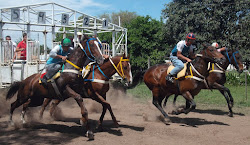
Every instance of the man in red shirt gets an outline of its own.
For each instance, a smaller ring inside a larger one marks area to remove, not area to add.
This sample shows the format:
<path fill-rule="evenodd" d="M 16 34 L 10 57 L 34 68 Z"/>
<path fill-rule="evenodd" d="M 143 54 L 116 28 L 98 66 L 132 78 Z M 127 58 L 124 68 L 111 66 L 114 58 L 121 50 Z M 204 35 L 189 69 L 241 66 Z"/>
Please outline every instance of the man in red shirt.
<path fill-rule="evenodd" d="M 20 52 L 21 54 L 20 59 L 22 60 L 26 60 L 26 47 L 27 35 L 25 32 L 23 35 L 23 41 L 19 42 L 18 46 L 17 44 L 16 52 Z"/>

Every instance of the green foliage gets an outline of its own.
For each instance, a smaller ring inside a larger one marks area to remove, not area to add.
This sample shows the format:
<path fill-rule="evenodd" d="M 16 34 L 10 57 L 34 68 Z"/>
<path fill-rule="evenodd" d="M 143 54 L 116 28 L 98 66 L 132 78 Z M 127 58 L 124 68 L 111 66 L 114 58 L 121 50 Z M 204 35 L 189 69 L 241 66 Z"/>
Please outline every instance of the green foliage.
<path fill-rule="evenodd" d="M 195 97 L 195 103 L 196 101 L 197 105 L 206 104 L 210 105 L 212 104 L 226 107 L 226 101 L 223 95 L 217 90 L 209 91 L 211 90 L 201 90 L 201 92 L 196 96 Z M 234 106 L 241 107 L 249 107 L 250 105 L 250 97 L 249 99 L 250 90 L 248 87 L 247 91 L 248 99 L 246 99 L 246 90 L 245 86 L 239 86 L 229 85 L 225 85 L 230 91 L 234 99 Z M 151 92 L 143 82 L 136 87 L 132 89 L 127 90 L 127 94 L 128 93 L 144 101 L 152 100 L 152 94 Z M 181 96 L 179 96 L 177 100 L 177 102 L 180 102 L 181 104 L 185 104 L 185 99 Z M 170 104 L 172 104 L 173 100 L 173 95 L 169 97 L 168 102 Z"/>
<path fill-rule="evenodd" d="M 240 75 L 236 72 L 227 72 L 226 75 L 226 84 L 231 85 L 237 86 L 240 85 L 244 86 L 245 84 L 245 79 L 246 81 L 245 77 L 247 78 L 247 82 L 249 87 L 250 85 L 250 75 L 248 74 L 245 76 L 245 73 L 244 73 Z"/>
<path fill-rule="evenodd" d="M 153 19 L 149 16 L 144 17 L 140 16 L 137 17 L 137 18 L 131 21 L 132 22 L 125 27 L 128 28 L 128 49 L 130 56 L 133 68 L 133 70 L 141 70 L 141 69 L 145 70 L 147 68 L 147 64 L 149 57 L 151 60 L 151 64 L 153 65 L 159 63 L 164 60 L 166 54 L 168 53 L 166 49 L 167 46 L 165 45 L 164 40 L 162 37 L 162 27 L 163 23 L 164 22 Z"/>
<path fill-rule="evenodd" d="M 179 40 L 184 39 L 184 36 L 189 32 L 194 32 L 197 36 L 197 41 L 211 43 L 215 41 L 219 42 L 220 45 L 234 48 L 245 49 L 248 53 L 250 52 L 248 49 L 250 45 L 249 40 L 249 26 L 250 22 L 249 7 L 250 3 L 246 1 L 242 0 L 234 1 L 236 0 L 216 0 L 212 1 L 208 0 L 175 0 L 167 4 L 165 9 L 162 10 L 162 16 L 166 19 L 166 23 L 163 28 L 164 33 L 164 37 L 167 41 L 170 46 L 175 45 Z M 243 58 L 247 58 L 244 53 Z"/>

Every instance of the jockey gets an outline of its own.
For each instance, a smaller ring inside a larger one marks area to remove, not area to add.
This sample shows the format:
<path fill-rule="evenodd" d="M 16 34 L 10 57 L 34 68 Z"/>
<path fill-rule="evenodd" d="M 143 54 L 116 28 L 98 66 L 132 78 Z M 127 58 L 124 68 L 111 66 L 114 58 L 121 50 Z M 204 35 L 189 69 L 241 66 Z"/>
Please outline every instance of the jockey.
<path fill-rule="evenodd" d="M 192 58 L 195 56 L 193 52 L 195 47 L 195 46 L 191 44 L 194 44 L 195 40 L 196 39 L 194 34 L 192 33 L 188 33 L 185 40 L 183 40 L 179 41 L 172 51 L 171 50 L 170 59 L 171 61 L 175 67 L 166 77 L 166 80 L 171 82 L 172 84 L 173 82 L 173 77 L 177 77 L 176 76 L 184 67 L 184 63 L 182 62 L 191 62 L 191 60 L 190 58 Z M 187 57 L 191 57 L 189 58 Z"/>
<path fill-rule="evenodd" d="M 226 50 L 226 47 L 219 48 L 219 44 L 217 42 L 213 42 L 215 43 L 212 43 L 212 46 L 216 48 L 218 52 L 221 52 Z"/>
<path fill-rule="evenodd" d="M 73 48 L 69 46 L 71 46 L 71 40 L 67 38 L 66 38 L 62 40 L 62 45 L 58 45 L 53 48 L 49 54 L 49 57 L 51 57 L 47 60 L 45 68 L 46 68 L 46 72 L 47 72 L 41 80 L 43 84 L 47 85 L 47 79 L 50 79 L 54 74 L 58 72 L 61 67 L 61 63 L 66 60 L 67 55 L 71 53 L 70 52 L 74 49 Z"/>

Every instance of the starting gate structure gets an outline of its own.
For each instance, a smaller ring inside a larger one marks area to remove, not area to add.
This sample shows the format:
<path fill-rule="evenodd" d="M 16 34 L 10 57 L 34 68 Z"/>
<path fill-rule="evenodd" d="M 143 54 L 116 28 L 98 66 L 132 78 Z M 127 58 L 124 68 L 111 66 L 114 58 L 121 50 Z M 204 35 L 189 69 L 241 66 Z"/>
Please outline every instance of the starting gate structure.
<path fill-rule="evenodd" d="M 22 80 L 44 68 L 47 58 L 47 44 L 50 44 L 52 49 L 56 45 L 60 44 L 60 42 L 55 42 L 56 34 L 59 33 L 63 34 L 64 38 L 70 33 L 74 35 L 74 40 L 77 40 L 77 32 L 81 32 L 85 34 L 98 36 L 99 33 L 112 33 L 111 49 L 108 43 L 102 44 L 103 48 L 103 53 L 105 54 L 114 56 L 121 53 L 127 53 L 127 29 L 122 27 L 119 25 L 108 22 L 108 20 L 104 18 L 101 19 L 55 3 L 42 3 L 40 4 L 36 4 L 12 7 L 4 8 L 0 8 L 0 88 L 6 87 L 12 84 L 13 82 Z M 3 32 L 16 31 L 27 33 L 26 52 L 27 53 L 26 60 L 13 59 L 15 49 L 12 41 L 8 41 L 4 40 Z M 34 41 L 31 37 L 31 33 L 41 33 L 43 37 L 43 49 L 40 45 L 40 41 Z M 66 28 L 70 28 L 72 30 L 67 30 Z M 47 40 L 50 36 L 51 40 Z"/>

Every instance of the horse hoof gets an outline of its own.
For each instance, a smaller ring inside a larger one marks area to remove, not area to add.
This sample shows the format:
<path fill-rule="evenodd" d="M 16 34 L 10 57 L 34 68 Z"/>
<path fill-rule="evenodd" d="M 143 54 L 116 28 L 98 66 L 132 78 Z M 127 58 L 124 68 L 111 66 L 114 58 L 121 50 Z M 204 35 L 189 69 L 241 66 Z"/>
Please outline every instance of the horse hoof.
<path fill-rule="evenodd" d="M 94 140 L 94 135 L 92 131 L 87 131 L 87 136 L 89 139 L 90 140 Z"/>
<path fill-rule="evenodd" d="M 120 125 L 116 122 L 115 124 L 114 122 L 114 127 L 118 128 L 119 126 Z"/>
<path fill-rule="evenodd" d="M 100 124 L 97 128 L 98 131 L 101 132 L 103 131 L 103 128 Z"/>
<path fill-rule="evenodd" d="M 233 117 L 233 113 L 231 112 L 229 112 L 228 115 L 229 117 Z"/>
<path fill-rule="evenodd" d="M 174 115 L 178 115 L 177 111 L 173 110 L 171 111 L 167 114 Z"/>
<path fill-rule="evenodd" d="M 13 121 L 9 121 L 9 125 L 11 126 L 15 126 L 14 122 Z"/>

